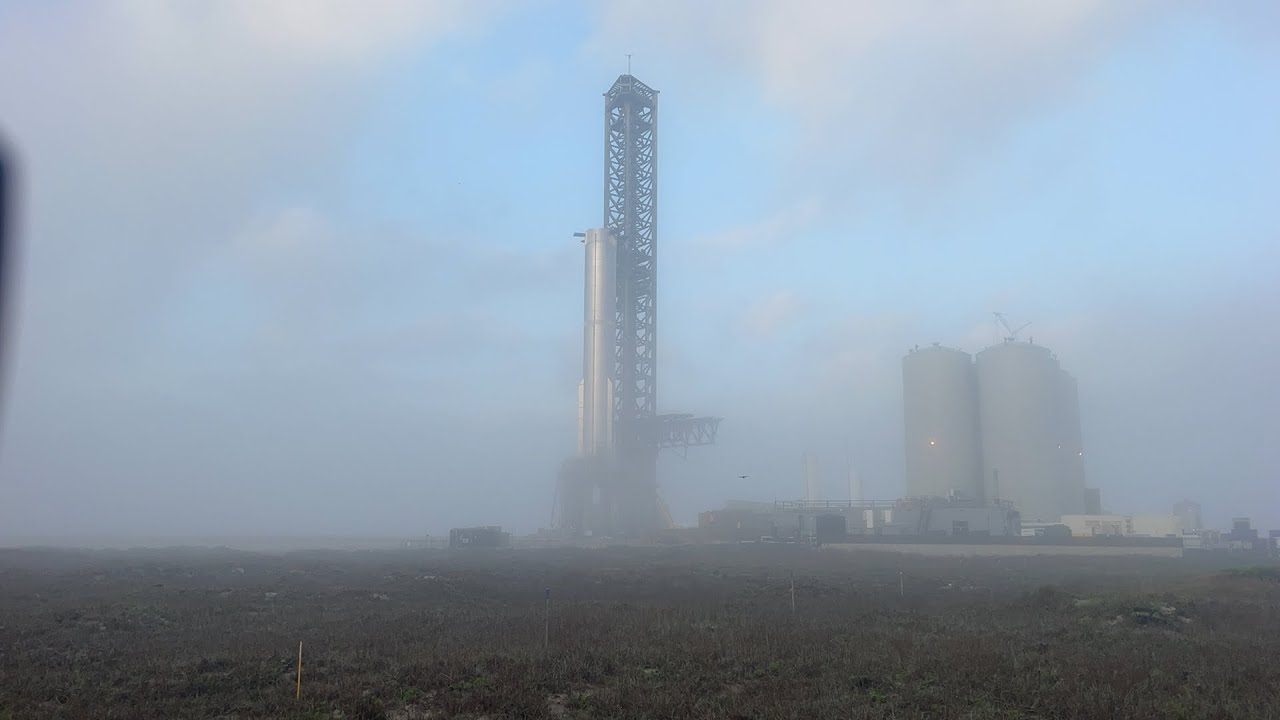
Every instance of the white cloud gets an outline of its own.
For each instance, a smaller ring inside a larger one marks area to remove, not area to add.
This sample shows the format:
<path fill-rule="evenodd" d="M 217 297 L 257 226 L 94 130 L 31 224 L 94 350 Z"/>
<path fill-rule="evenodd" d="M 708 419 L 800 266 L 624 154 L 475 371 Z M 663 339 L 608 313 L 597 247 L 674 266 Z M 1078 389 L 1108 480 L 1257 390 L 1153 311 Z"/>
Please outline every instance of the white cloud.
<path fill-rule="evenodd" d="M 742 319 L 742 327 L 747 334 L 756 339 L 767 340 L 776 334 L 789 322 L 794 319 L 802 306 L 797 296 L 789 291 L 776 291 L 748 308 Z"/>
<path fill-rule="evenodd" d="M 279 259 L 286 261 L 294 260 L 299 256 L 322 244 L 327 244 L 333 232 L 328 222 L 314 209 L 307 207 L 287 207 L 268 220 L 258 220 L 232 240 L 232 246 L 249 257 Z"/>
<path fill-rule="evenodd" d="M 137 497 L 223 486 L 230 478 L 270 476 L 285 484 L 308 461 L 310 448 L 347 443 L 360 420 L 391 418 L 422 387 L 458 387 L 452 366 L 408 381 L 376 363 L 395 364 L 411 352 L 379 353 L 379 338 L 416 323 L 429 346 L 401 364 L 419 365 L 455 351 L 443 342 L 506 343 L 501 327 L 481 339 L 443 337 L 467 320 L 427 324 L 405 299 L 434 278 L 438 242 L 405 242 L 373 221 L 348 219 L 342 211 L 355 130 L 378 100 L 388 67 L 431 49 L 443 37 L 480 28 L 507 6 L 504 2 L 305 0 L 194 2 L 125 0 L 103 3 L 0 3 L 0 129 L 21 156 L 25 200 L 18 333 L 0 469 L 7 494 L 27 483 L 22 503 L 6 494 L 4 518 L 57 531 L 61 523 L 115 525 L 166 523 L 160 513 L 143 511 Z M 130 497 L 132 512 L 69 518 L 55 501 L 74 487 L 86 497 Z M 237 470 L 206 454 L 209 438 L 243 431 L 233 454 L 256 457 Z M 428 426 L 429 407 L 388 427 Z M 493 329 L 481 309 L 472 324 Z M 293 430 L 311 424 L 314 435 Z"/>
<path fill-rule="evenodd" d="M 830 2 L 826 0 L 710 2 L 699 3 L 617 0 L 601 13 L 599 33 L 592 46 L 602 52 L 641 45 L 647 56 L 677 55 L 683 65 L 756 78 L 766 102 L 793 114 L 804 126 L 800 137 L 806 166 L 847 173 L 870 162 L 872 173 L 920 181 L 947 174 L 956 162 L 981 152 L 1025 117 L 1085 76 L 1110 48 L 1164 5 L 1147 0 L 1119 3 L 1096 0 L 1044 0 L 1038 3 L 998 0 L 952 3 L 919 0 Z"/>
<path fill-rule="evenodd" d="M 816 198 L 809 197 L 788 205 L 756 222 L 738 226 L 693 239 L 694 244 L 705 250 L 718 253 L 775 244 L 797 236 L 806 230 L 820 214 L 820 206 Z"/>
<path fill-rule="evenodd" d="M 296 136 L 305 142 L 357 113 L 367 97 L 360 81 L 396 54 L 424 49 L 443 36 L 483 22 L 504 6 L 499 3 L 468 3 L 461 0 L 356 2 L 352 0 L 188 3 L 132 1 L 84 5 L 14 4 L 0 10 L 0 101 L 6 109 L 5 128 L 23 152 L 32 156 L 33 172 L 67 173 L 108 168 L 155 174 L 162 167 L 184 187 L 193 164 L 205 171 L 232 163 L 261 167 L 280 155 L 297 152 Z"/>
<path fill-rule="evenodd" d="M 193 17 L 202 25 L 227 32 L 236 41 L 253 43 L 252 51 L 275 54 L 303 61 L 335 62 L 365 62 L 405 46 L 422 42 L 459 29 L 474 17 L 498 9 L 499 3 L 478 3 L 461 0 L 274 0 L 235 0 L 198 6 L 181 3 L 163 5 L 139 0 L 130 7 L 150 19 L 161 21 L 163 31 L 172 30 L 175 25 L 189 27 Z"/>
<path fill-rule="evenodd" d="M 91 328 L 138 321 L 159 305 L 156 299 L 177 290 L 187 273 L 242 232 L 249 218 L 270 214 L 343 174 L 351 131 L 376 96 L 370 82 L 394 55 L 426 49 L 443 36 L 479 26 L 505 6 L 496 2 L 378 0 L 171 2 L 124 1 L 115 3 L 71 4 L 19 3 L 0 5 L 0 121 L 24 168 L 28 299 L 23 305 L 25 325 L 40 333 L 74 315 Z M 294 213 L 269 230 L 274 242 L 302 242 L 307 217 Z M 23 344 L 33 354 L 42 346 L 38 340 Z"/>

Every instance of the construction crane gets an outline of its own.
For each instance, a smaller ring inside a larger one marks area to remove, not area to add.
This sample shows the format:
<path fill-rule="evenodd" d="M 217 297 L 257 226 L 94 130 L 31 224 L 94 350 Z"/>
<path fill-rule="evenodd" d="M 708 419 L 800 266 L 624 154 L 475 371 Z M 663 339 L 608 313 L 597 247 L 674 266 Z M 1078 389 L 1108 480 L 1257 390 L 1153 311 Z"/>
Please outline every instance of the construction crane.
<path fill-rule="evenodd" d="M 1004 314 L 999 312 L 993 312 L 997 325 L 998 332 L 1001 334 L 1005 342 L 1012 342 L 1016 341 L 1019 333 L 1032 323 L 1029 321 L 1016 328 L 1013 328 Z"/>

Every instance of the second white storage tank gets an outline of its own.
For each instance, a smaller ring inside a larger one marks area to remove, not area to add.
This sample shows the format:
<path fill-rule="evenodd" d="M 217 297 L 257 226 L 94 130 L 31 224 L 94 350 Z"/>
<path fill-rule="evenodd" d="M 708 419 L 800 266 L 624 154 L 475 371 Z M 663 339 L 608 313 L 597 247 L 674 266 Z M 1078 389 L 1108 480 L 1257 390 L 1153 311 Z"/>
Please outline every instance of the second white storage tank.
<path fill-rule="evenodd" d="M 1064 481 L 1066 476 L 1063 454 L 1067 440 L 1063 429 L 1066 419 L 1062 410 L 1064 390 L 1063 374 L 1056 359 L 1047 348 L 1024 342 L 1007 341 L 982 351 L 976 355 L 983 480 L 987 498 L 1011 501 L 1018 507 L 1024 521 L 1055 522 L 1064 514 Z"/>

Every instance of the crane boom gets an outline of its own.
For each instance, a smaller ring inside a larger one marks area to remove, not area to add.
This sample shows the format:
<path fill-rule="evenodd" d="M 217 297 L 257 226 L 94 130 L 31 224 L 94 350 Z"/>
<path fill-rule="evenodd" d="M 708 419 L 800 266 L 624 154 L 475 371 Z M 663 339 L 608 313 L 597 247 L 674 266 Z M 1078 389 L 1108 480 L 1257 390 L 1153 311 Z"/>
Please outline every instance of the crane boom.
<path fill-rule="evenodd" d="M 1017 340 L 1019 333 L 1030 325 L 1029 321 L 1014 329 L 1008 321 L 1006 315 L 1000 312 L 992 312 L 998 326 L 998 331 L 1006 342 L 1012 342 Z"/>

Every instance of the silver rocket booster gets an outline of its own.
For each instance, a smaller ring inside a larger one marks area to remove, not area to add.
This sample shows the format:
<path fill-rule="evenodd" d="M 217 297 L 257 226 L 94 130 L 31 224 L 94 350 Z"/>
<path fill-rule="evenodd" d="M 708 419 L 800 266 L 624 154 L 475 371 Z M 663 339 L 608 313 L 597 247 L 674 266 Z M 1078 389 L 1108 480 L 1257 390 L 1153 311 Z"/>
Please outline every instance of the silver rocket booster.
<path fill-rule="evenodd" d="M 580 456 L 606 454 L 613 446 L 613 376 L 615 337 L 617 250 L 616 239 L 606 228 L 595 228 L 586 231 L 584 240 L 585 252 L 585 281 L 583 373 L 579 386 L 579 434 L 578 451 Z"/>

